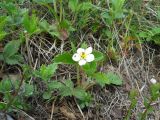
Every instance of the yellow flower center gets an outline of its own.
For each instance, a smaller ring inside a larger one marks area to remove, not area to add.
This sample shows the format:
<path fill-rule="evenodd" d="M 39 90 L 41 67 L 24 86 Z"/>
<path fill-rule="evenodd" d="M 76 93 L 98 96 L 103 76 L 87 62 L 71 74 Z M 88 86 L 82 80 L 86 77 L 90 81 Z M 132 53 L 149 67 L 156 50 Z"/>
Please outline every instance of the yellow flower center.
<path fill-rule="evenodd" d="M 87 53 L 86 55 L 85 52 L 82 52 L 81 54 L 81 58 L 84 59 L 87 57 Z"/>

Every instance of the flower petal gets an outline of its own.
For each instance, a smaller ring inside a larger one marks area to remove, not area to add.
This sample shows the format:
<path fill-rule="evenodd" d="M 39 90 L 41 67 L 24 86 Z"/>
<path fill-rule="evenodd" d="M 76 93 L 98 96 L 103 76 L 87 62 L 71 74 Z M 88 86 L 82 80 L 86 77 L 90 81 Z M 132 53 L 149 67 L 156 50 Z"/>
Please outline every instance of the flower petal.
<path fill-rule="evenodd" d="M 79 61 L 80 59 L 80 55 L 76 53 L 76 54 L 73 55 L 72 58 L 74 61 Z"/>
<path fill-rule="evenodd" d="M 78 48 L 77 53 L 80 54 L 83 52 L 84 52 L 86 51 L 82 48 Z"/>
<path fill-rule="evenodd" d="M 82 59 L 79 61 L 79 65 L 81 66 L 86 64 L 86 60 Z"/>
<path fill-rule="evenodd" d="M 89 47 L 85 50 L 85 54 L 91 54 L 93 49 L 91 48 L 93 47 Z"/>
<path fill-rule="evenodd" d="M 95 58 L 93 54 L 88 54 L 86 58 L 87 63 L 88 62 L 92 62 Z"/>
<path fill-rule="evenodd" d="M 152 84 L 156 84 L 157 83 L 156 79 L 152 78 L 150 81 Z"/>

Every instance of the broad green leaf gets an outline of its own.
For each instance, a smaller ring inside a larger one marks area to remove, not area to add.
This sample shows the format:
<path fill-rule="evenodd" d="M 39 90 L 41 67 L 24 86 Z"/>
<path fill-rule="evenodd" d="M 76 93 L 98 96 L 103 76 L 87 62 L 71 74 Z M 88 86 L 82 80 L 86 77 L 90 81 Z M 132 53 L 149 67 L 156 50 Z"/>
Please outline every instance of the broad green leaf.
<path fill-rule="evenodd" d="M 50 79 L 52 77 L 55 72 L 57 68 L 57 64 L 54 63 L 47 66 L 43 65 L 42 65 L 40 69 L 39 76 L 40 74 L 41 79 L 45 80 L 45 81 Z"/>
<path fill-rule="evenodd" d="M 93 51 L 94 57 L 95 55 L 95 60 L 93 61 L 100 61 L 104 60 L 104 56 L 103 53 L 102 53 L 98 51 Z"/>
<path fill-rule="evenodd" d="M 122 79 L 120 78 L 121 77 L 116 74 L 112 72 L 108 72 L 106 75 L 109 80 L 111 84 L 120 85 L 122 85 Z"/>
<path fill-rule="evenodd" d="M 48 91 L 43 93 L 43 98 L 45 99 L 49 99 L 53 96 L 52 95 L 51 91 Z"/>
<path fill-rule="evenodd" d="M 65 80 L 65 82 L 64 83 L 66 87 L 73 89 L 74 85 L 72 81 L 70 80 Z"/>
<path fill-rule="evenodd" d="M 93 62 L 85 64 L 86 65 L 82 66 L 82 68 L 85 72 L 86 74 L 91 75 L 96 72 L 97 68 L 97 63 L 93 61 Z"/>
<path fill-rule="evenodd" d="M 71 80 L 67 80 L 63 83 L 65 84 L 60 88 L 59 88 L 61 96 L 65 97 L 66 96 L 72 96 L 73 94 L 73 89 L 74 85 L 72 81 Z"/>
<path fill-rule="evenodd" d="M 34 86 L 29 84 L 25 84 L 25 91 L 24 95 L 26 96 L 30 96 L 33 95 L 34 90 Z"/>
<path fill-rule="evenodd" d="M 15 55 L 5 58 L 5 62 L 10 65 L 14 65 L 19 64 L 19 65 L 23 62 L 23 58 L 22 55 L 18 54 L 20 55 Z"/>
<path fill-rule="evenodd" d="M 110 80 L 108 78 L 105 73 L 101 73 L 100 72 L 93 74 L 93 76 L 91 77 L 95 78 L 96 82 L 102 86 L 102 87 L 106 85 L 106 84 L 110 84 Z"/>
<path fill-rule="evenodd" d="M 12 86 L 13 84 L 11 80 L 7 79 L 3 80 L 0 82 L 0 92 L 4 93 L 8 91 L 12 90 Z"/>
<path fill-rule="evenodd" d="M 60 89 L 60 94 L 62 97 L 71 96 L 73 95 L 72 91 L 73 93 L 73 90 L 67 87 L 63 87 L 61 88 Z"/>
<path fill-rule="evenodd" d="M 75 63 L 72 59 L 72 54 L 68 53 L 63 53 L 58 55 L 54 58 L 54 62 L 60 64 L 74 64 Z"/>
<path fill-rule="evenodd" d="M 31 35 L 37 32 L 38 32 L 39 28 L 38 30 L 38 19 L 35 15 L 34 13 L 32 16 L 27 15 L 29 14 L 27 13 L 26 13 L 23 18 L 23 25 L 26 31 Z"/>
<path fill-rule="evenodd" d="M 8 58 L 14 55 L 18 52 L 20 45 L 21 42 L 18 40 L 13 40 L 9 42 L 8 42 L 4 48 L 3 54 L 5 58 Z"/>
<path fill-rule="evenodd" d="M 74 88 L 73 95 L 77 98 L 81 100 L 84 100 L 86 92 L 83 88 L 77 87 L 78 88 Z"/>
<path fill-rule="evenodd" d="M 74 91 L 74 95 L 78 100 L 78 102 L 81 108 L 88 107 L 92 101 L 92 97 L 90 93 L 87 92 L 81 88 L 75 88 Z"/>
<path fill-rule="evenodd" d="M 55 81 L 50 81 L 52 82 L 48 83 L 48 87 L 50 90 L 54 89 L 58 89 L 62 87 L 63 86 L 61 82 Z"/>

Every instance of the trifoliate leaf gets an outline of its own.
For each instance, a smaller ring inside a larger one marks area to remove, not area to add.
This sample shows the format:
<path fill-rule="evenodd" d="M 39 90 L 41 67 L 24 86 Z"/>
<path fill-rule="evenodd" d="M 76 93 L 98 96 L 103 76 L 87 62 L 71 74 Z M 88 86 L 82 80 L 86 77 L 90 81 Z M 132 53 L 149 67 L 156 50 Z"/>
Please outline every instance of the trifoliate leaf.
<path fill-rule="evenodd" d="M 106 84 L 110 84 L 110 80 L 108 78 L 105 73 L 99 73 L 101 72 L 93 74 L 93 76 L 91 77 L 95 78 L 96 82 L 102 86 L 102 87 L 106 85 Z"/>
<path fill-rule="evenodd" d="M 65 84 L 59 89 L 61 94 L 61 96 L 65 97 L 66 96 L 72 96 L 73 94 L 73 89 L 74 85 L 72 81 L 71 80 L 67 80 L 63 83 Z"/>

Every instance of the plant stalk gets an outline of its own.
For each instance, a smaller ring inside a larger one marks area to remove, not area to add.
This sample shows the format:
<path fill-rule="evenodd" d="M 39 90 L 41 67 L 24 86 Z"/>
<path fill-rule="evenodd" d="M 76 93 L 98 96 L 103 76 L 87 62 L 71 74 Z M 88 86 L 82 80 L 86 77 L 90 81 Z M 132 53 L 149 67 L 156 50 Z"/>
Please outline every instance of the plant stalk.
<path fill-rule="evenodd" d="M 80 86 L 81 83 L 80 78 L 80 69 L 78 65 L 77 66 L 77 86 Z"/>

